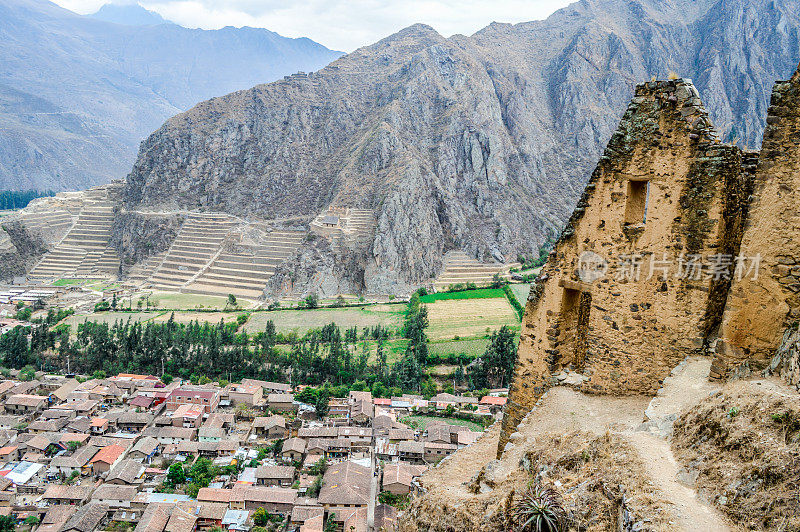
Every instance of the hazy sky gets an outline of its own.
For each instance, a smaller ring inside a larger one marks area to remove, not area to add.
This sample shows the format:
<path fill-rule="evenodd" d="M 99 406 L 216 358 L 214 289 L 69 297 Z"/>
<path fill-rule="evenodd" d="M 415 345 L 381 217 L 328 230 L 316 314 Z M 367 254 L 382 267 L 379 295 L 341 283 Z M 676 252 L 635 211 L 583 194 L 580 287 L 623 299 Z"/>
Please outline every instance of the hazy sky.
<path fill-rule="evenodd" d="M 307 36 L 330 48 L 348 52 L 358 47 L 372 43 L 402 28 L 418 22 L 428 24 L 447 37 L 455 33 L 470 34 L 494 21 L 514 23 L 546 18 L 552 12 L 575 0 L 298 0 L 140 0 L 140 4 L 170 20 L 187 27 L 215 29 L 225 26 L 250 26 L 267 28 L 289 37 Z M 111 0 L 54 0 L 58 5 L 82 14 L 92 13 Z M 116 3 L 135 3 L 135 0 L 112 0 Z"/>

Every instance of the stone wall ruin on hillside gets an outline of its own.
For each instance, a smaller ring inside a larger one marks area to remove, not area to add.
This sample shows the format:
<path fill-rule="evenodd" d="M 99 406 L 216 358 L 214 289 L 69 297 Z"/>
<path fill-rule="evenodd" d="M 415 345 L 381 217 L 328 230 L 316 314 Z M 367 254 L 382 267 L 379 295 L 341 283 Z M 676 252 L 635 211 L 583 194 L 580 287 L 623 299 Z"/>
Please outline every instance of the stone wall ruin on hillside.
<path fill-rule="evenodd" d="M 760 255 L 760 273 L 759 277 L 747 276 L 734 282 L 728 300 L 712 371 L 717 377 L 733 373 L 746 374 L 755 369 L 760 369 L 772 358 L 782 341 L 785 330 L 796 328 L 800 317 L 800 68 L 789 81 L 776 83 L 773 90 L 761 152 L 759 156 L 754 194 L 742 242 L 743 254 Z"/>
<path fill-rule="evenodd" d="M 719 342 L 710 378 L 726 378 L 745 362 L 760 370 L 767 365 L 787 326 L 800 317 L 800 250 L 798 205 L 800 125 L 800 70 L 790 82 L 776 84 L 763 151 L 758 154 L 720 143 L 691 80 L 681 79 L 640 84 L 633 99 L 530 294 L 522 326 L 518 358 L 498 450 L 500 455 L 514 428 L 548 388 L 571 373 L 570 381 L 587 393 L 620 394 L 654 394 L 670 371 L 690 353 L 712 353 Z"/>

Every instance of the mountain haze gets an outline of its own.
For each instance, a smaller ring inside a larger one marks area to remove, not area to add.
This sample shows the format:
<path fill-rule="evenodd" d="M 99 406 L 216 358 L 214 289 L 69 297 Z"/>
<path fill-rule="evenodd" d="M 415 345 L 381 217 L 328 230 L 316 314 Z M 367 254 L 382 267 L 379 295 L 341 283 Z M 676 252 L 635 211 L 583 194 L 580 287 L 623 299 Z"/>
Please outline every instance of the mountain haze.
<path fill-rule="evenodd" d="M 105 4 L 96 12 L 90 15 L 91 18 L 124 25 L 136 26 L 155 25 L 167 23 L 172 23 L 162 18 L 158 13 L 148 10 L 137 4 L 127 4 L 123 5 L 113 4 Z"/>
<path fill-rule="evenodd" d="M 760 138 L 772 83 L 790 75 L 800 56 L 800 0 L 584 0 L 558 11 L 546 20 L 515 25 L 493 24 L 471 36 L 442 37 L 429 27 L 419 24 L 347 55 L 311 76 L 298 76 L 208 101 L 172 119 L 145 141 L 125 189 L 127 207 L 219 210 L 243 216 L 269 218 L 313 214 L 328 204 L 376 209 L 378 224 L 366 270 L 367 288 L 388 278 L 415 283 L 436 275 L 444 251 L 460 248 L 485 261 L 502 254 L 508 261 L 537 249 L 547 236 L 559 231 L 639 81 L 674 73 L 693 78 L 720 132 L 754 146 Z"/>
<path fill-rule="evenodd" d="M 308 39 L 289 39 L 264 29 L 226 27 L 215 31 L 189 29 L 173 24 L 139 26 L 121 25 L 75 14 L 44 0 L 0 0 L 0 129 L 0 189 L 80 189 L 126 175 L 130 168 L 140 141 L 168 118 L 203 100 L 276 79 L 299 70 L 316 70 L 340 55 Z"/>

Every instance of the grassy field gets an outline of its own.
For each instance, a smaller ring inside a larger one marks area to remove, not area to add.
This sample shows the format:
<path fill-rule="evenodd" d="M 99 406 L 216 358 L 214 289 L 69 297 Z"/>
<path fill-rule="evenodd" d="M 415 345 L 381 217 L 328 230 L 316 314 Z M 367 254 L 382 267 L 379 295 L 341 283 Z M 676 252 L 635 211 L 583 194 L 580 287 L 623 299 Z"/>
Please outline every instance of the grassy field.
<path fill-rule="evenodd" d="M 422 296 L 420 299 L 422 303 L 432 303 L 437 301 L 450 300 L 477 299 L 501 298 L 505 296 L 502 289 L 484 288 L 483 289 L 469 290 L 457 292 L 444 292 Z"/>
<path fill-rule="evenodd" d="M 465 426 L 471 430 L 481 432 L 485 429 L 477 423 L 471 421 L 453 418 L 440 417 L 416 415 L 412 415 L 400 419 L 400 422 L 410 426 L 419 430 L 424 430 L 427 426 L 438 423 L 445 423 L 450 425 Z"/>
<path fill-rule="evenodd" d="M 82 284 L 88 281 L 85 279 L 59 279 L 51 284 L 54 286 L 59 287 L 68 286 L 73 286 Z"/>
<path fill-rule="evenodd" d="M 354 308 L 315 309 L 311 310 L 289 310 L 252 313 L 244 329 L 251 333 L 262 332 L 268 320 L 272 320 L 278 331 L 285 333 L 294 331 L 301 335 L 310 329 L 321 327 L 335 322 L 342 329 L 357 326 L 360 331 L 363 327 L 379 325 L 393 329 L 400 327 L 406 306 L 402 304 L 381 304 Z"/>
<path fill-rule="evenodd" d="M 517 300 L 523 308 L 525 307 L 530 289 L 531 283 L 520 283 L 518 284 L 510 284 L 509 287 Z"/>
<path fill-rule="evenodd" d="M 134 294 L 133 299 L 133 307 L 136 308 L 136 303 L 140 297 L 149 297 L 152 305 L 160 308 L 173 310 L 188 309 L 203 309 L 222 310 L 226 308 L 227 301 L 227 297 L 192 294 L 188 294 L 172 292 L 150 291 Z M 254 306 L 254 301 L 238 298 L 237 301 L 239 308 L 246 309 Z"/>
<path fill-rule="evenodd" d="M 450 355 L 454 355 L 465 354 L 469 356 L 479 356 L 483 354 L 490 339 L 482 338 L 478 339 L 455 340 L 431 342 L 428 347 L 431 354 L 443 357 Z"/>
<path fill-rule="evenodd" d="M 486 335 L 487 329 L 491 332 L 505 325 L 515 328 L 520 327 L 516 312 L 505 297 L 486 299 L 454 299 L 437 301 L 427 305 L 430 326 L 427 330 L 429 338 L 433 340 L 452 339 L 456 336 L 467 338 Z"/>
<path fill-rule="evenodd" d="M 132 322 L 141 321 L 147 321 L 153 319 L 162 315 L 162 312 L 105 312 L 101 313 L 95 313 L 88 315 L 73 315 L 64 319 L 61 323 L 70 325 L 73 335 L 77 329 L 77 325 L 86 321 L 91 321 L 112 324 L 118 321 L 126 322 L 129 318 Z"/>

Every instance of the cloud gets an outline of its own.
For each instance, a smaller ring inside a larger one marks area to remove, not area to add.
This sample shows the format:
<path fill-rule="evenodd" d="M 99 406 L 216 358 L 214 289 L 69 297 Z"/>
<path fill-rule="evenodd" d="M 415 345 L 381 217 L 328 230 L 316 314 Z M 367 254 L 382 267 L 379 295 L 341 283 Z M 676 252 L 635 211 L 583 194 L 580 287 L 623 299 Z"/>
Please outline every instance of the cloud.
<path fill-rule="evenodd" d="M 545 18 L 554 11 L 569 4 L 571 0 L 502 0 L 494 2 L 483 0 L 297 0 L 288 2 L 283 0 L 140 0 L 142 5 L 167 19 L 187 27 L 214 29 L 226 26 L 249 26 L 266 28 L 289 37 L 308 37 L 331 48 L 348 52 L 376 41 L 414 23 L 420 22 L 430 25 L 446 37 L 457 33 L 471 34 L 494 21 L 516 23 Z M 98 9 L 106 0 L 55 0 L 59 5 L 80 13 L 91 13 Z M 132 3 L 136 0 L 114 0 L 114 3 Z"/>

